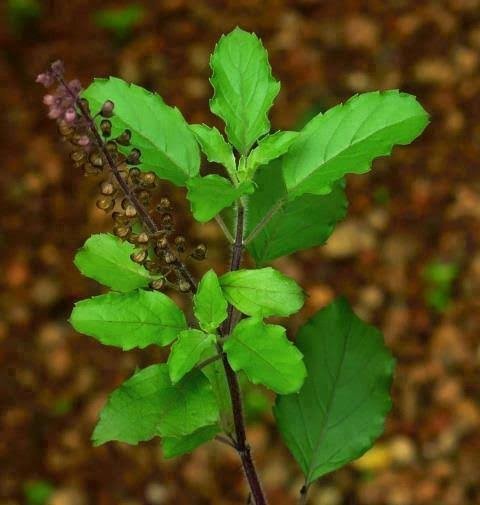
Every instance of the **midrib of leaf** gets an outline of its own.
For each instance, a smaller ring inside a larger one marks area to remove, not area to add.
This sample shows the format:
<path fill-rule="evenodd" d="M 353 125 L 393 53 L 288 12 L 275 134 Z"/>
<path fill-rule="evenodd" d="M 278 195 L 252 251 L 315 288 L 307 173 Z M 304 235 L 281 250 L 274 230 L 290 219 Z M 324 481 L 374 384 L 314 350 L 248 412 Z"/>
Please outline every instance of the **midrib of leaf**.
<path fill-rule="evenodd" d="M 317 441 L 314 447 L 312 447 L 312 459 L 308 467 L 306 482 L 311 482 L 312 474 L 315 470 L 315 466 L 316 455 L 318 452 L 323 441 L 323 437 L 328 426 L 328 422 L 330 417 L 332 404 L 335 394 L 338 381 L 340 377 L 346 354 L 347 343 L 350 337 L 354 318 L 350 317 L 348 330 L 344 342 L 342 350 L 342 356 L 334 378 L 334 382 L 333 382 L 330 396 L 325 407 L 326 413 L 321 426 Z M 317 395 L 315 386 L 314 388 L 316 397 Z"/>
<path fill-rule="evenodd" d="M 117 262 L 110 258 L 105 256 L 97 256 L 104 261 L 122 269 L 134 274 L 137 274 L 147 279 L 151 279 L 153 277 L 145 270 L 141 269 L 135 270 L 134 265 L 130 266 L 131 261 L 130 260 L 126 263 L 121 263 L 121 261 Z M 89 250 L 84 250 L 87 252 Z"/>
<path fill-rule="evenodd" d="M 183 326 L 179 326 L 170 324 L 140 320 L 130 321 L 132 320 L 121 320 L 99 319 L 80 319 L 81 322 L 96 323 L 121 324 L 124 325 L 128 324 L 133 325 L 140 325 L 157 326 L 169 328 L 183 328 Z"/>
<path fill-rule="evenodd" d="M 422 117 L 420 114 L 418 114 L 404 119 L 398 122 L 389 124 L 389 125 L 379 129 L 359 139 L 352 143 L 348 144 L 348 146 L 340 150 L 328 159 L 325 157 L 319 166 L 316 167 L 302 178 L 295 181 L 295 185 L 288 189 L 288 192 L 292 192 L 315 172 L 322 169 L 322 166 L 324 166 L 330 163 L 347 151 L 358 144 L 388 129 Z M 322 170 L 322 174 L 327 175 L 333 174 L 337 172 L 337 170 L 332 168 L 328 168 Z M 325 152 L 327 152 L 333 138 L 333 134 L 325 147 Z M 318 132 L 313 130 L 306 138 L 305 141 L 308 140 Z M 356 133 L 358 133 L 359 129 L 358 127 L 352 138 L 354 138 Z M 344 118 L 342 118 L 341 123 Z"/>

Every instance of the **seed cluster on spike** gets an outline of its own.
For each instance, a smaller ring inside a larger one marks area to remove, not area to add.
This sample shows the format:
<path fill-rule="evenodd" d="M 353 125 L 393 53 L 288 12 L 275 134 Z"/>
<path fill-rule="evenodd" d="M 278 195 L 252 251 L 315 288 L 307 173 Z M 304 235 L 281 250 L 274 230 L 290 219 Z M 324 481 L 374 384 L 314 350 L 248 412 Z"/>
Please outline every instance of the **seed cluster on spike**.
<path fill-rule="evenodd" d="M 55 92 L 44 97 L 44 102 L 49 108 L 49 117 L 56 120 L 59 132 L 63 139 L 73 146 L 70 156 L 75 168 L 82 168 L 85 175 L 101 176 L 96 204 L 98 209 L 111 214 L 113 221 L 113 232 L 116 236 L 133 244 L 135 249 L 131 256 L 132 261 L 142 265 L 159 279 L 152 282 L 151 289 L 158 290 L 168 286 L 187 293 L 193 287 L 177 270 L 178 264 L 188 258 L 200 261 L 206 258 L 206 246 L 201 244 L 188 248 L 186 238 L 175 233 L 171 201 L 167 198 L 154 195 L 160 184 L 156 173 L 140 171 L 141 151 L 134 146 L 126 155 L 120 150 L 130 146 L 132 135 L 128 129 L 112 139 L 112 119 L 115 115 L 115 103 L 110 100 L 105 101 L 100 110 L 92 114 L 88 101 L 80 96 L 82 88 L 77 79 L 67 82 L 64 78 L 64 65 L 60 62 L 54 62 L 48 70 L 37 77 L 37 81 L 47 87 L 56 86 Z M 146 215 L 149 221 L 149 226 L 143 221 Z M 97 126 L 96 118 L 101 118 Z"/>

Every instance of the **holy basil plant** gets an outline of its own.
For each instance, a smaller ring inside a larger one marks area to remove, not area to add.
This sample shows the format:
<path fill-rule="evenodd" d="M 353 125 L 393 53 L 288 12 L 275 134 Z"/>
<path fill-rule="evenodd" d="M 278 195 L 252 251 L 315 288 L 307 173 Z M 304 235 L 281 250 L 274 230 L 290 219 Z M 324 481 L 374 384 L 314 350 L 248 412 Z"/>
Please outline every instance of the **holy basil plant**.
<path fill-rule="evenodd" d="M 295 280 L 268 265 L 274 259 L 325 243 L 346 212 L 345 175 L 370 171 L 374 159 L 389 154 L 395 145 L 407 145 L 423 132 L 429 117 L 414 96 L 395 90 L 363 93 L 314 117 L 299 131 L 272 131 L 268 114 L 280 90 L 280 83 L 273 77 L 266 50 L 257 36 L 237 28 L 219 41 L 211 57 L 213 95 L 210 110 L 224 122 L 224 132 L 205 124 L 189 125 L 179 110 L 166 104 L 160 96 L 117 78 L 97 79 L 84 91 L 77 80 L 66 81 L 62 62 L 56 62 L 36 80 L 48 86 L 58 84 L 54 92 L 44 97 L 51 117 L 57 120 L 61 135 L 73 145 L 71 160 L 88 175 L 101 175 L 97 207 L 113 215 L 113 233 L 93 234 L 79 251 L 74 262 L 82 274 L 101 283 L 108 291 L 75 304 L 70 321 L 76 330 L 124 351 L 153 345 L 170 349 L 167 361 L 139 369 L 110 395 L 92 435 L 95 445 L 116 441 L 134 444 L 161 436 L 164 457 L 180 456 L 213 439 L 227 444 L 238 451 L 250 489 L 250 502 L 260 505 L 267 501 L 247 443 L 239 378 L 269 388 L 276 396 L 273 412 L 281 435 L 306 478 L 299 499 L 305 504 L 309 486 L 317 479 L 361 456 L 382 432 L 391 403 L 389 394 L 394 362 L 378 330 L 357 318 L 345 298 L 338 298 L 310 318 L 295 335 L 286 335 L 285 318 L 300 311 L 307 296 Z M 206 245 L 192 244 L 175 230 L 171 200 L 156 193 L 160 179 L 185 188 L 194 218 L 202 223 L 215 219 L 231 245 L 231 261 L 225 273 L 208 269 L 197 283 L 189 262 L 206 258 Z M 184 301 L 192 304 L 187 313 L 167 294 L 174 290 L 188 294 Z M 200 169 L 202 155 L 211 165 L 213 173 Z M 243 252 L 247 251 L 253 260 L 242 267 Z"/>

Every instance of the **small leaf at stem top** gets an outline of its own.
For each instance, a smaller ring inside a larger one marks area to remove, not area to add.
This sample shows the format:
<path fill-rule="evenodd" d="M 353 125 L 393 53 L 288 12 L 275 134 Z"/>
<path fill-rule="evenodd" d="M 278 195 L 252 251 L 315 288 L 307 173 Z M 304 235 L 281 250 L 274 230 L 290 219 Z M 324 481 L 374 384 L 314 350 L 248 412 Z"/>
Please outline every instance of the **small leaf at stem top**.
<path fill-rule="evenodd" d="M 268 112 L 280 89 L 280 83 L 273 78 L 268 60 L 268 55 L 259 38 L 253 34 L 237 28 L 227 35 L 222 36 L 211 57 L 210 64 L 213 72 L 211 82 L 214 89 L 214 95 L 210 102 L 210 107 L 213 113 L 222 118 L 226 125 L 226 130 L 229 140 L 241 154 L 245 156 L 257 139 L 269 131 L 270 125 L 268 118 Z"/>

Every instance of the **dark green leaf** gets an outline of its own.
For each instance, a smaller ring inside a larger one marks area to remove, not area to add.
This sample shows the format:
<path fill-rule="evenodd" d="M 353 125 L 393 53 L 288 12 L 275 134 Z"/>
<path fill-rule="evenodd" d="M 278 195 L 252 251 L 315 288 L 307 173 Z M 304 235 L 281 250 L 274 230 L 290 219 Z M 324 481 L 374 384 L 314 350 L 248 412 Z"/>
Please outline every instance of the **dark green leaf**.
<path fill-rule="evenodd" d="M 135 249 L 133 245 L 110 234 L 95 234 L 90 237 L 76 254 L 74 263 L 83 275 L 93 279 L 104 285 L 109 287 L 117 291 L 127 292 L 142 287 L 147 287 L 152 279 L 151 275 L 143 266 L 134 262 L 129 258 Z"/>
<path fill-rule="evenodd" d="M 92 112 L 97 113 L 101 108 L 105 101 L 110 100 L 114 102 L 114 115 L 112 119 L 112 137 L 118 136 L 127 128 L 131 133 L 131 145 L 141 150 L 141 165 L 138 167 L 145 171 L 154 171 L 161 179 L 166 179 L 179 186 L 184 186 L 187 179 L 195 176 L 199 173 L 200 161 L 200 156 L 197 143 L 184 118 L 179 110 L 166 105 L 160 96 L 149 92 L 143 88 L 114 77 L 107 79 L 96 79 L 84 92 L 82 96 L 88 100 Z M 127 152 L 132 148 L 127 148 L 123 150 Z"/>
<path fill-rule="evenodd" d="M 218 419 L 218 409 L 214 395 L 208 381 L 200 371 L 193 371 L 175 386 L 170 381 L 167 364 L 161 364 L 148 367 L 136 373 L 111 394 L 107 403 L 103 409 L 92 437 L 96 446 L 109 441 L 120 441 L 132 444 L 148 440 L 156 436 L 171 437 L 180 437 L 188 435 L 205 426 L 215 424 Z"/>
<path fill-rule="evenodd" d="M 224 120 L 228 138 L 240 153 L 246 155 L 256 140 L 269 131 L 270 125 L 267 114 L 280 89 L 280 83 L 273 78 L 267 52 L 256 35 L 237 28 L 230 33 L 221 37 L 211 58 L 210 64 L 213 72 L 211 80 L 215 93 L 209 104 L 212 112 Z"/>
<path fill-rule="evenodd" d="M 364 323 L 353 312 L 345 299 L 338 299 L 319 312 L 300 329 L 296 344 L 303 353 L 308 375 L 300 392 L 292 395 L 278 397 L 274 411 L 282 437 L 304 472 L 307 484 L 359 457 L 370 447 L 383 430 L 385 418 L 391 406 L 389 391 L 392 379 L 394 360 L 384 344 L 382 335 L 377 329 Z"/>
<path fill-rule="evenodd" d="M 240 270 L 227 273 L 220 278 L 220 284 L 227 300 L 245 315 L 262 317 L 275 316 L 288 316 L 300 310 L 304 302 L 304 293 L 295 281 L 269 266 L 263 269 L 251 270 Z"/>
<path fill-rule="evenodd" d="M 151 344 L 163 346 L 170 344 L 182 330 L 187 328 L 184 314 L 172 300 L 162 293 L 139 290 L 127 293 L 110 293 L 77 302 L 72 313 L 70 322 L 77 331 L 93 337 L 104 344 L 120 347 L 124 350 L 135 348 L 143 348 Z"/>
<path fill-rule="evenodd" d="M 239 322 L 233 331 L 232 335 L 225 341 L 224 348 L 233 370 L 237 372 L 243 370 L 251 382 L 264 385 L 277 393 L 286 394 L 298 391 L 302 385 L 306 375 L 302 354 L 286 336 L 285 328 L 277 325 L 264 324 L 261 320 L 254 318 L 248 318 Z"/>
<path fill-rule="evenodd" d="M 364 93 L 354 97 L 345 103 L 337 106 L 323 114 L 319 114 L 305 126 L 283 159 L 283 172 L 290 199 L 306 193 L 317 194 L 327 194 L 331 189 L 332 183 L 342 178 L 348 173 L 363 173 L 369 170 L 374 159 L 389 154 L 395 145 L 406 145 L 413 141 L 424 129 L 428 122 L 428 115 L 413 96 L 395 90 Z"/>
<path fill-rule="evenodd" d="M 163 455 L 165 459 L 176 457 L 189 453 L 204 443 L 213 439 L 220 431 L 217 425 L 206 426 L 189 435 L 183 437 L 169 438 L 164 438 L 162 442 Z"/>
<path fill-rule="evenodd" d="M 333 231 L 336 223 L 345 217 L 347 208 L 347 201 L 344 189 L 344 181 L 334 183 L 332 192 L 327 195 L 313 195 L 305 194 L 291 201 L 287 201 L 287 192 L 281 176 L 280 168 L 278 163 L 273 163 L 268 166 L 259 170 L 256 175 L 255 181 L 258 186 L 256 192 L 249 198 L 247 237 L 269 212 L 273 212 L 273 216 L 263 228 L 248 245 L 248 250 L 258 265 L 301 250 L 321 245 L 325 243 Z"/>

